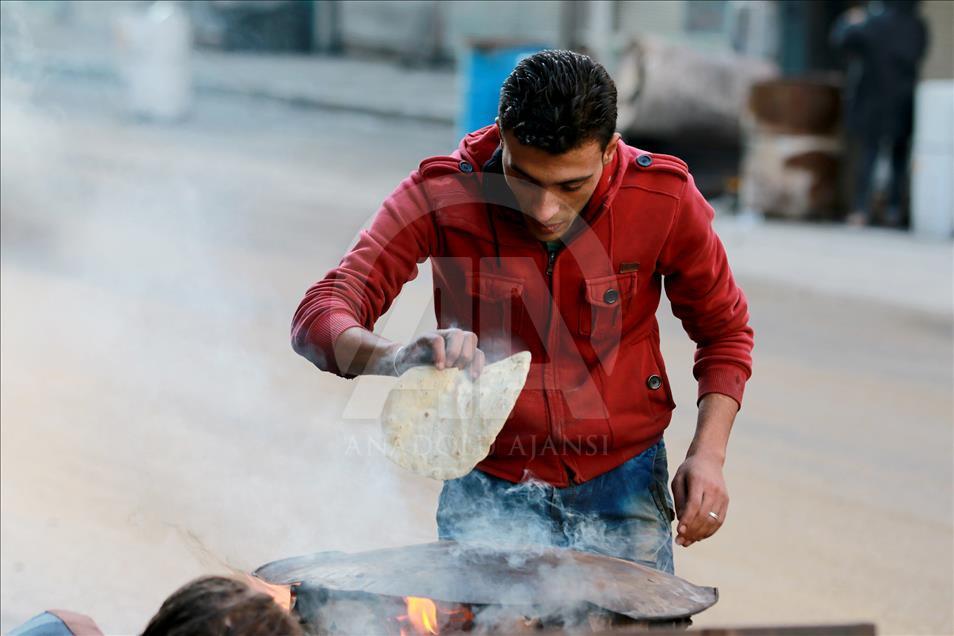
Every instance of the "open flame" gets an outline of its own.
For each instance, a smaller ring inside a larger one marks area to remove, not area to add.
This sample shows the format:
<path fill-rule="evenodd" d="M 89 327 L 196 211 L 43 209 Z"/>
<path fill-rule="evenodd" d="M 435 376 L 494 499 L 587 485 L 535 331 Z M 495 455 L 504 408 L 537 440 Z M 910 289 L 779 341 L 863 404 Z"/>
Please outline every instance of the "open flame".
<path fill-rule="evenodd" d="M 474 614 L 467 605 L 436 603 L 428 598 L 408 596 L 404 598 L 406 609 L 405 614 L 395 617 L 400 626 L 400 636 L 431 636 L 440 634 L 444 627 L 453 632 L 469 630 L 472 625 Z"/>
<path fill-rule="evenodd" d="M 417 632 L 414 633 L 422 635 L 431 634 L 435 635 L 440 633 L 437 618 L 437 607 L 433 601 L 427 598 L 415 597 L 406 597 L 407 612 L 408 620 Z"/>

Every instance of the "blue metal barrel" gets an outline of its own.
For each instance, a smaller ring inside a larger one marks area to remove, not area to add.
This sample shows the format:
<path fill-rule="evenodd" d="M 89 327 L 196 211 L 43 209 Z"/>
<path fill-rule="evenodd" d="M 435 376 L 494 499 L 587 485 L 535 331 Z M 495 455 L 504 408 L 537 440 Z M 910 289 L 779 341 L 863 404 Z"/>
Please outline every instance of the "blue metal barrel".
<path fill-rule="evenodd" d="M 477 40 L 469 43 L 460 68 L 460 76 L 461 106 L 459 112 L 457 125 L 459 137 L 494 122 L 497 115 L 500 89 L 503 82 L 520 60 L 539 51 L 550 47 L 540 43 L 521 43 Z"/>

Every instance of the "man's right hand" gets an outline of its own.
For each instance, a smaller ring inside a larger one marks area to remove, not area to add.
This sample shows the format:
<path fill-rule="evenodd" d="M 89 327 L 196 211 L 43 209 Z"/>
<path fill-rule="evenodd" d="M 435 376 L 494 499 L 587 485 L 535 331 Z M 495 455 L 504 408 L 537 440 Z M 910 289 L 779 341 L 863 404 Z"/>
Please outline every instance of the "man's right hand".
<path fill-rule="evenodd" d="M 455 367 L 469 372 L 472 378 L 476 379 L 480 374 L 485 362 L 484 353 L 477 347 L 478 339 L 475 333 L 454 328 L 449 329 L 440 329 L 426 333 L 396 350 L 393 360 L 396 374 L 400 375 L 409 368 L 415 366 L 432 365 L 439 369 L 451 368 Z"/>

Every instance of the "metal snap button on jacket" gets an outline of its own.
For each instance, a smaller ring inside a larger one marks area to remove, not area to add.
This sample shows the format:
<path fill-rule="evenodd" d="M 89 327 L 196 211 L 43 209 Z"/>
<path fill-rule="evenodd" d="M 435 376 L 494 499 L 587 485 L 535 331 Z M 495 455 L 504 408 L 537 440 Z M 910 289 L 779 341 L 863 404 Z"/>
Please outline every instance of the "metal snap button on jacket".
<path fill-rule="evenodd" d="M 608 304 L 614 304 L 618 300 L 619 296 L 618 291 L 614 289 L 608 289 L 603 296 L 603 300 Z"/>
<path fill-rule="evenodd" d="M 650 166 L 653 162 L 652 156 L 648 154 L 644 154 L 637 157 L 637 162 L 640 166 L 645 167 Z"/>
<path fill-rule="evenodd" d="M 659 389 L 662 385 L 662 380 L 659 375 L 653 374 L 647 379 L 646 383 L 649 389 L 654 390 Z"/>
<path fill-rule="evenodd" d="M 465 173 L 471 173 L 473 170 L 473 166 L 469 162 L 465 161 L 460 161 L 459 166 L 460 170 Z"/>

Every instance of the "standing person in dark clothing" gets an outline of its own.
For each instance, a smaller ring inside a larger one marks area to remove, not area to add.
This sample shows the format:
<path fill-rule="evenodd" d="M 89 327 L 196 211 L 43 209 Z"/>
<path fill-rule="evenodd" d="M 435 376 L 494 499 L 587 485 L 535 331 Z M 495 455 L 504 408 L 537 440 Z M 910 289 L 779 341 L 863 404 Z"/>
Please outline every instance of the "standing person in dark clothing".
<path fill-rule="evenodd" d="M 881 149 L 887 145 L 890 153 L 891 175 L 885 222 L 890 225 L 900 225 L 903 221 L 903 202 L 907 185 L 908 162 L 913 124 L 913 104 L 919 64 L 926 49 L 927 35 L 924 23 L 918 14 L 916 0 L 889 0 L 882 3 L 883 9 L 877 11 L 858 7 L 849 10 L 835 24 L 831 37 L 833 46 L 845 56 L 848 65 L 845 92 L 845 122 L 849 138 L 858 151 L 854 167 L 852 209 L 847 221 L 855 226 L 871 223 L 872 179 L 875 165 Z"/>

